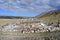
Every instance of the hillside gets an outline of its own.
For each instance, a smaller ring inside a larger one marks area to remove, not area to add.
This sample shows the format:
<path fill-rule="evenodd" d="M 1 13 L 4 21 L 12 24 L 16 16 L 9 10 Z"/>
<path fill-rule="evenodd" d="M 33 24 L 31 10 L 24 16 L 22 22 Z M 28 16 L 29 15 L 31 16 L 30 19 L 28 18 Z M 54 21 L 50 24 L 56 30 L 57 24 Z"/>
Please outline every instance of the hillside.
<path fill-rule="evenodd" d="M 57 20 L 60 20 L 60 10 L 52 10 L 54 11 L 45 12 L 41 14 L 36 16 L 36 18 L 40 19 L 41 20 L 46 23 L 53 22 Z"/>

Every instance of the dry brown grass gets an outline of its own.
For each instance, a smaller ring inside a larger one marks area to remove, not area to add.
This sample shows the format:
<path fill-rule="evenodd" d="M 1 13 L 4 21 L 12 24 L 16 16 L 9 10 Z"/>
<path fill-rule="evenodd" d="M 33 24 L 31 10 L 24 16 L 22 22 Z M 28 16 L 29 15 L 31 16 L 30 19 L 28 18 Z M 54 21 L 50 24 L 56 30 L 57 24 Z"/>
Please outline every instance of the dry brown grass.
<path fill-rule="evenodd" d="M 8 23 L 15 22 L 19 21 L 21 19 L 0 19 L 0 25 L 4 25 Z"/>

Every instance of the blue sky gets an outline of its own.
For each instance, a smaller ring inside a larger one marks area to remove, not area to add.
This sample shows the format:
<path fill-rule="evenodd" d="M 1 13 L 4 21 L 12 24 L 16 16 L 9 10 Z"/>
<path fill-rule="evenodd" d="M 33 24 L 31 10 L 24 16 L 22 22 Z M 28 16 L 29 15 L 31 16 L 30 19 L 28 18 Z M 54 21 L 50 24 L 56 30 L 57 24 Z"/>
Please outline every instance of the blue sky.
<path fill-rule="evenodd" d="M 0 15 L 4 15 L 7 16 L 5 15 L 10 16 L 10 15 L 13 16 L 35 16 L 39 14 L 39 12 L 19 12 L 6 10 L 0 9 Z"/>
<path fill-rule="evenodd" d="M 60 0 L 0 0 L 0 15 L 4 15 L 15 16 L 35 16 L 44 12 L 54 10 L 60 9 Z"/>

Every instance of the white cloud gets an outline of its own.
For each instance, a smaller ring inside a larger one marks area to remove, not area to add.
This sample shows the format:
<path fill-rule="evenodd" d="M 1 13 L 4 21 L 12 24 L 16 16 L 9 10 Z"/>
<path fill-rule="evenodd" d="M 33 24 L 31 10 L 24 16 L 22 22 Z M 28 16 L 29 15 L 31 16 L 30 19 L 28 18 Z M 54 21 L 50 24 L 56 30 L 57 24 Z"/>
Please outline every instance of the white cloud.
<path fill-rule="evenodd" d="M 0 8 L 9 10 L 20 11 L 18 12 L 24 11 L 22 12 L 27 11 L 36 11 L 43 12 L 41 11 L 45 12 L 44 11 L 54 10 L 55 8 L 53 7 L 60 5 L 60 0 L 0 0 Z"/>

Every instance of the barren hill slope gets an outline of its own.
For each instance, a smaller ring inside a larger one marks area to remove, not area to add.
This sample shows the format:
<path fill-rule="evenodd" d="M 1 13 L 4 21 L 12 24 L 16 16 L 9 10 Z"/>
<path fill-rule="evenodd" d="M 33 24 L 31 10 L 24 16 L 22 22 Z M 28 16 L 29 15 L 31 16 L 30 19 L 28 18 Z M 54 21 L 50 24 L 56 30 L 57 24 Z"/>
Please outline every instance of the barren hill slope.
<path fill-rule="evenodd" d="M 54 11 L 45 12 L 41 14 L 36 16 L 36 18 L 37 18 L 45 22 L 51 22 L 56 20 L 60 20 L 60 10 L 52 10 Z"/>

